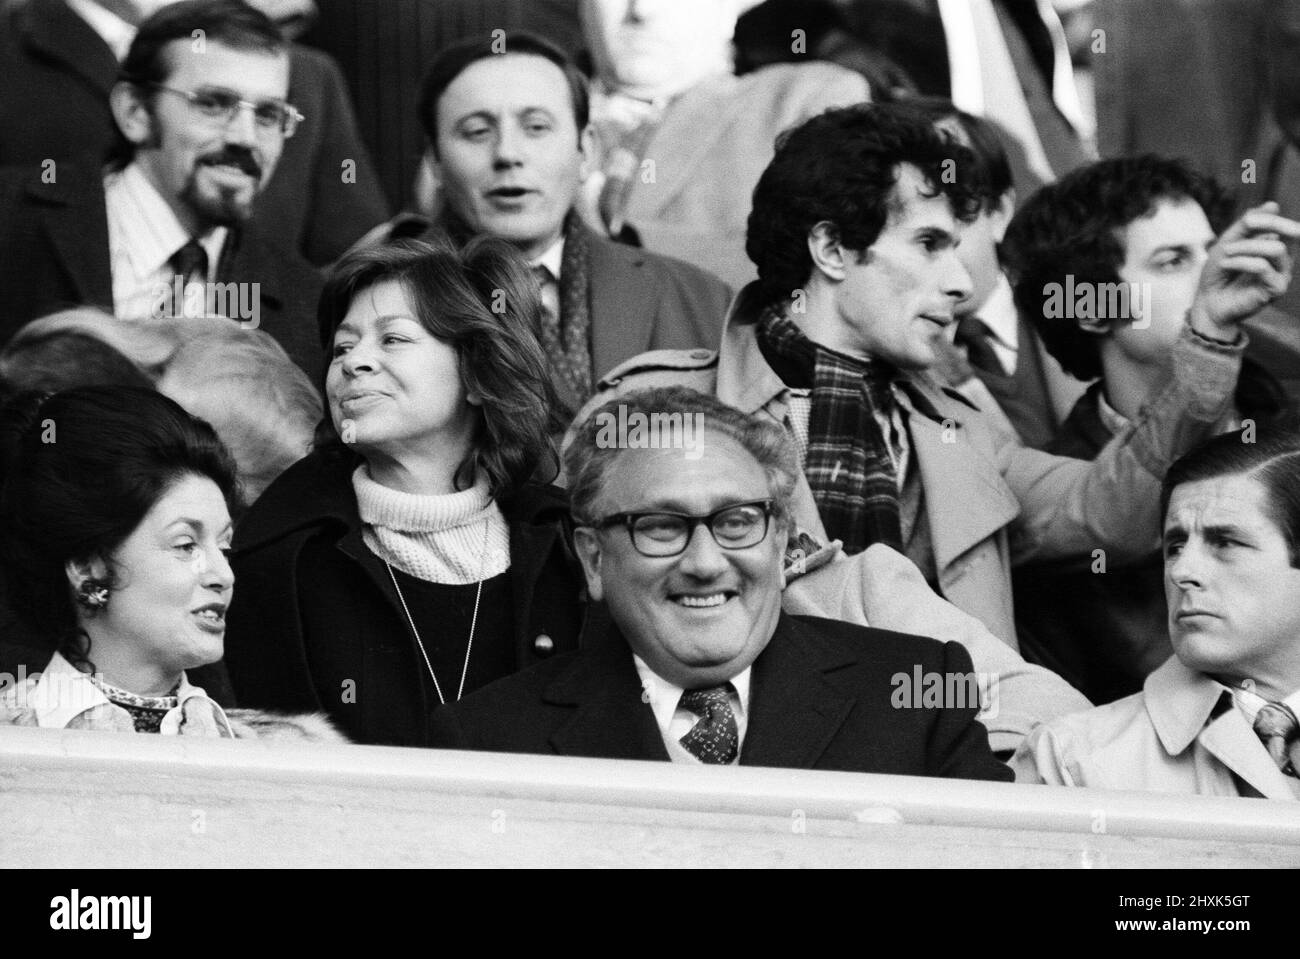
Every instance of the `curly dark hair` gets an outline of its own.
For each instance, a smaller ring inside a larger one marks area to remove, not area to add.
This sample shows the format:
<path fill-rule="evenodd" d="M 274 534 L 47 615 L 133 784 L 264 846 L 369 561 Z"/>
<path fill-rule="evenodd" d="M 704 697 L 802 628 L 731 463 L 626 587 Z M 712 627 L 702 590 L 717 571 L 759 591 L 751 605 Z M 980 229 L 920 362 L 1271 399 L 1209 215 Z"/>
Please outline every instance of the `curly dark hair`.
<path fill-rule="evenodd" d="M 1081 330 L 1074 318 L 1045 318 L 1046 289 L 1052 284 L 1065 285 L 1070 275 L 1076 283 L 1120 283 L 1118 271 L 1127 256 L 1119 232 L 1137 219 L 1152 214 L 1159 200 L 1191 199 L 1201 207 L 1217 235 L 1227 224 L 1232 205 L 1230 196 L 1211 178 L 1198 172 L 1183 160 L 1149 154 L 1101 160 L 1076 170 L 1037 191 L 1020 207 L 1008 228 L 1000 250 L 1011 279 L 1017 308 L 1037 330 L 1047 349 L 1069 374 L 1085 381 L 1101 377 L 1100 336 Z"/>
<path fill-rule="evenodd" d="M 807 241 L 812 228 L 823 221 L 833 224 L 844 247 L 862 253 L 874 243 L 885 226 L 896 199 L 894 192 L 901 164 L 912 164 L 922 172 L 934 194 L 947 197 L 956 216 L 966 221 L 979 213 L 980 201 L 972 173 L 971 152 L 943 136 L 916 111 L 894 104 L 863 104 L 826 111 L 779 136 L 775 155 L 756 185 L 747 231 L 746 252 L 757 267 L 762 300 L 768 304 L 783 302 L 808 281 L 814 269 Z"/>
<path fill-rule="evenodd" d="M 89 640 L 80 625 L 65 566 L 69 562 L 100 558 L 112 568 L 111 557 L 176 481 L 190 475 L 208 478 L 218 486 L 232 515 L 238 514 L 239 492 L 235 462 L 211 426 L 152 389 L 126 386 L 90 386 L 49 393 L 26 392 L 16 395 L 0 412 L 0 588 L 9 607 L 52 647 L 75 664 L 91 668 Z"/>
<path fill-rule="evenodd" d="M 481 235 L 459 248 L 442 236 L 433 241 L 408 239 L 347 254 L 335 265 L 321 295 L 318 314 L 320 339 L 328 357 L 335 332 L 344 319 L 355 297 L 382 281 L 396 281 L 404 287 L 423 327 L 456 350 L 463 387 L 481 398 L 479 427 L 471 451 L 457 469 L 453 481 L 457 490 L 471 487 L 479 470 L 487 476 L 493 495 L 504 502 L 539 471 L 551 478 L 558 472 L 558 460 L 551 438 L 559 406 L 537 335 L 542 309 L 540 294 L 521 255 L 506 241 Z M 344 445 L 327 413 L 317 433 L 317 445 L 337 451 Z"/>

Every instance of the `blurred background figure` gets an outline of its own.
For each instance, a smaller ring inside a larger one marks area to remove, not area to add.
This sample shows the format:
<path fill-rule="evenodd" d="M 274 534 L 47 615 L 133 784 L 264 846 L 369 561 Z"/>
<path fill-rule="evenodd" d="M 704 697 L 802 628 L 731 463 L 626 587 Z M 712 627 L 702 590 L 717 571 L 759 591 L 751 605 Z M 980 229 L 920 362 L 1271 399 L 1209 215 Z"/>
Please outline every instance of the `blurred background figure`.
<path fill-rule="evenodd" d="M 228 738 L 269 738 L 339 742 L 339 735 L 320 717 L 275 717 L 247 711 L 227 711 L 187 678 L 187 671 L 220 661 L 234 578 L 227 556 L 233 531 L 231 512 L 239 496 L 234 464 L 213 430 L 155 391 L 133 387 L 78 387 L 55 394 L 19 394 L 0 415 L 0 589 L 8 609 L 39 638 L 45 656 L 25 665 L 27 675 L 0 695 L 0 724 Z"/>
<path fill-rule="evenodd" d="M 881 90 L 873 82 L 873 99 L 886 100 L 915 93 L 948 98 L 967 113 L 994 121 L 1016 139 L 1019 148 L 1010 151 L 1015 183 L 1026 193 L 1095 156 L 1090 91 L 1088 15 L 1090 0 L 833 0 L 810 5 L 796 0 L 767 0 L 744 17 L 737 31 L 738 61 L 747 63 L 774 57 L 793 63 L 821 56 L 885 83 Z M 791 42 L 791 30 L 807 30 L 806 52 Z"/>
<path fill-rule="evenodd" d="M 156 388 L 196 416 L 211 424 L 231 453 L 237 465 L 244 502 L 251 505 L 280 474 L 311 451 L 314 434 L 321 417 L 321 401 L 315 387 L 270 337 L 248 335 L 251 331 L 231 330 L 228 324 L 183 339 L 165 367 Z"/>
<path fill-rule="evenodd" d="M 611 236 L 702 266 L 738 289 L 756 276 L 744 252 L 745 226 L 752 192 L 773 153 L 776 134 L 826 109 L 868 100 L 871 94 L 862 76 L 830 63 L 775 64 L 738 77 L 734 74 L 731 43 L 744 2 L 721 0 L 704 4 L 683 0 L 581 0 L 582 23 L 594 70 L 592 120 L 597 134 L 598 172 L 588 180 L 588 217 Z"/>
<path fill-rule="evenodd" d="M 0 352 L 0 394 L 28 390 L 56 391 L 74 386 L 109 384 L 155 387 L 191 413 L 212 425 L 236 461 L 244 505 L 252 505 L 274 478 L 309 452 L 323 410 L 317 389 L 272 338 L 258 330 L 244 330 L 223 317 L 197 317 L 178 323 L 119 321 L 93 308 L 58 313 L 27 324 Z"/>

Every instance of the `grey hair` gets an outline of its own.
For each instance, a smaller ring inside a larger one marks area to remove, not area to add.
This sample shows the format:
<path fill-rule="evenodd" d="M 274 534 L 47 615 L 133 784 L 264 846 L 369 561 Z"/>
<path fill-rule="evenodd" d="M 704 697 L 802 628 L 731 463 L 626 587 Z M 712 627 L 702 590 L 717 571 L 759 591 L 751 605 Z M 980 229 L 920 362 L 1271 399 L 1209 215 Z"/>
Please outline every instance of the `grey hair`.
<path fill-rule="evenodd" d="M 571 431 L 569 443 L 563 454 L 564 477 L 569 490 L 571 512 L 579 526 L 597 521 L 596 502 L 606 486 L 606 479 L 613 464 L 623 451 L 622 444 L 601 444 L 596 441 L 609 416 L 640 414 L 646 417 L 700 416 L 705 432 L 730 438 L 752 455 L 765 473 L 774 516 L 782 528 L 789 526 L 791 502 L 800 468 L 794 444 L 784 429 L 775 422 L 745 413 L 720 401 L 713 396 L 683 387 L 674 386 L 640 390 L 616 396 L 595 409 L 582 423 Z"/>

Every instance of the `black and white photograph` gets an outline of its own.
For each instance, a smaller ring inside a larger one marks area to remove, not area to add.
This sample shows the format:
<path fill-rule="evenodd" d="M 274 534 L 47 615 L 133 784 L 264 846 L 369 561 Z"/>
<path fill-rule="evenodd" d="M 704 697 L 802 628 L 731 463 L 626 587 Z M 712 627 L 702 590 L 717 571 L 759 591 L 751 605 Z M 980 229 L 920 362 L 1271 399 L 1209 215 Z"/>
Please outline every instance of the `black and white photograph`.
<path fill-rule="evenodd" d="M 1232 949 L 1290 924 L 1278 889 L 1257 871 L 1300 868 L 1300 0 L 0 0 L 0 868 L 16 871 L 6 941 L 189 944 L 219 915 L 219 936 L 281 923 L 286 910 L 381 909 L 393 935 L 447 925 L 432 897 L 393 870 L 888 870 L 863 876 L 878 926 L 907 917 L 956 936 L 963 922 L 1030 913 L 1018 930 L 1061 942 L 1182 942 Z M 952 871 L 963 891 L 944 924 L 930 870 Z M 346 892 L 323 870 L 366 870 Z"/>

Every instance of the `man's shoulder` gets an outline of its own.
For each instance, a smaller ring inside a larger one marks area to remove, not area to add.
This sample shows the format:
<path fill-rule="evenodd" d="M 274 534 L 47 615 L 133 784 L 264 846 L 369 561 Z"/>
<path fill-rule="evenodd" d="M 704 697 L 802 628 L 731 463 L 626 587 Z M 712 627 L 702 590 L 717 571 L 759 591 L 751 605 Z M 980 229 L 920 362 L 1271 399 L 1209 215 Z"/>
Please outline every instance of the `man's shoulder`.
<path fill-rule="evenodd" d="M 1147 700 L 1145 690 L 1110 703 L 1056 718 L 1042 725 L 1031 735 L 1038 739 L 1047 738 L 1051 740 L 1054 749 L 1064 760 L 1075 761 L 1104 752 L 1137 733 L 1146 738 L 1154 739 L 1156 734 L 1147 710 Z"/>
<path fill-rule="evenodd" d="M 718 360 L 718 351 L 695 347 L 688 349 L 648 351 L 618 364 L 606 373 L 599 381 L 597 397 L 604 393 L 624 393 L 632 390 L 671 386 L 683 386 L 711 394 L 716 384 Z"/>
<path fill-rule="evenodd" d="M 104 201 L 104 172 L 90 165 L 65 161 L 52 160 L 38 166 L 30 164 L 0 166 L 0 199 L 10 208 L 28 207 L 35 209 L 46 207 L 74 206 Z"/>
<path fill-rule="evenodd" d="M 869 87 L 862 75 L 833 63 L 811 62 L 798 64 L 771 64 L 737 78 L 736 96 L 746 101 L 747 105 L 794 122 L 829 108 L 867 101 L 870 96 Z"/>
<path fill-rule="evenodd" d="M 790 638 L 803 642 L 815 641 L 823 645 L 829 652 L 852 654 L 858 658 L 879 661 L 905 660 L 911 663 L 928 663 L 945 659 L 945 647 L 951 646 L 953 654 L 959 658 L 965 651 L 958 645 L 919 635 L 888 630 L 827 618 L 802 615 L 787 615 Z"/>
<path fill-rule="evenodd" d="M 646 271 L 658 285 L 678 288 L 699 295 L 710 296 L 721 302 L 724 308 L 730 299 L 731 291 L 725 282 L 712 273 L 685 261 L 639 247 L 631 246 L 593 233 L 589 241 L 596 256 L 595 271 L 599 279 L 601 265 L 623 270 L 640 269 Z"/>

